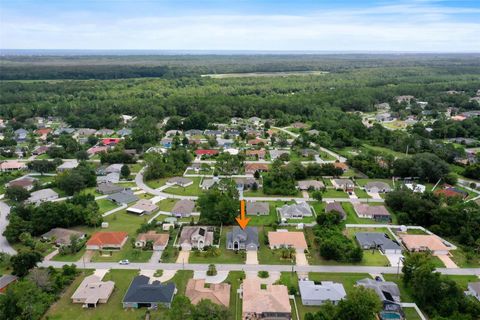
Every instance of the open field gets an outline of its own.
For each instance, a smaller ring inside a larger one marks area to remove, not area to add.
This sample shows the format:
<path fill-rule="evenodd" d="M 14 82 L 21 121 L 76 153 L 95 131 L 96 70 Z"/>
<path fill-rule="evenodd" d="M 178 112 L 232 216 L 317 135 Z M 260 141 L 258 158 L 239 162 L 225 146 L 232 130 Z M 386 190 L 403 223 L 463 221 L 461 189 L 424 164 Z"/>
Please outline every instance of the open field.
<path fill-rule="evenodd" d="M 215 79 L 236 78 L 259 77 L 276 77 L 299 76 L 314 76 L 326 74 L 329 72 L 321 71 L 284 71 L 282 72 L 261 72 L 241 73 L 237 73 L 215 74 L 205 74 L 200 76 L 207 77 Z"/>

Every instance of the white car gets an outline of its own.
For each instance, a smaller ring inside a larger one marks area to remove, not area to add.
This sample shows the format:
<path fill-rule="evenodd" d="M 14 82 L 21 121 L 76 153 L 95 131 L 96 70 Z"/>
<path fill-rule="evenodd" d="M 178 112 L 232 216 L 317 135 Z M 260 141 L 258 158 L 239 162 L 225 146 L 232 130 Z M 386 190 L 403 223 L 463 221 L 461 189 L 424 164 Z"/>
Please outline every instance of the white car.
<path fill-rule="evenodd" d="M 119 261 L 119 264 L 122 265 L 128 265 L 129 264 L 129 260 L 126 259 L 124 260 Z"/>

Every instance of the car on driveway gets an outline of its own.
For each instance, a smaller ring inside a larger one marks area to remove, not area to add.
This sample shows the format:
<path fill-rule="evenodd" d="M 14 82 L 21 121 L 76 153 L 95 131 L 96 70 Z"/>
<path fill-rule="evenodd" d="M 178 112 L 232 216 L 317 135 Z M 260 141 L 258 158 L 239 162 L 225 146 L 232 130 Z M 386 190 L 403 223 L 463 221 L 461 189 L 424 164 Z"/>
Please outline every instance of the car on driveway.
<path fill-rule="evenodd" d="M 119 263 L 121 265 L 128 265 L 129 264 L 129 260 L 125 259 L 126 260 L 120 260 Z"/>

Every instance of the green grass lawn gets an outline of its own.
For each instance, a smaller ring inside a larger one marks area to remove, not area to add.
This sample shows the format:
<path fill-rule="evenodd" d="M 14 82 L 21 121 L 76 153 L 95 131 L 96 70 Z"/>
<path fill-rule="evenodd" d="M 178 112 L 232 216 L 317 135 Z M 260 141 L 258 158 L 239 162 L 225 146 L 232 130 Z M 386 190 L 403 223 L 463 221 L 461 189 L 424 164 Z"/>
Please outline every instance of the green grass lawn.
<path fill-rule="evenodd" d="M 421 319 L 417 312 L 414 308 L 403 308 L 403 312 L 404 310 L 406 320 L 421 320 Z"/>
<path fill-rule="evenodd" d="M 189 258 L 189 263 L 211 263 L 218 264 L 222 263 L 241 264 L 245 263 L 246 256 L 245 251 L 240 251 L 228 250 L 226 247 L 226 237 L 227 233 L 231 231 L 233 227 L 223 227 L 220 237 L 219 255 L 213 257 L 208 255 L 206 251 L 192 251 Z"/>
<path fill-rule="evenodd" d="M 234 315 L 234 319 L 241 319 L 242 313 L 242 300 L 237 292 L 242 282 L 245 277 L 245 273 L 242 271 L 231 271 L 228 276 L 225 282 L 231 284 L 230 297 L 229 308 L 230 312 Z"/>
<path fill-rule="evenodd" d="M 463 268 L 476 268 L 480 266 L 480 256 L 477 254 L 472 254 L 471 256 L 467 256 L 467 254 L 463 251 L 461 247 L 457 247 L 459 249 L 450 251 L 452 260 L 460 267 Z"/>
<path fill-rule="evenodd" d="M 263 192 L 263 188 L 260 188 L 255 191 L 251 190 L 248 190 L 244 191 L 243 195 L 246 197 L 273 197 L 271 198 L 280 197 L 285 197 L 282 195 L 272 195 L 266 194 Z M 299 191 L 292 195 L 287 196 L 289 197 L 298 197 L 302 194 Z"/>
<path fill-rule="evenodd" d="M 367 183 L 372 182 L 382 182 L 387 183 L 391 188 L 393 185 L 392 180 L 390 179 L 355 179 L 355 181 L 359 186 L 364 187 Z"/>
<path fill-rule="evenodd" d="M 177 290 L 177 294 L 179 295 L 183 295 L 185 294 L 186 286 L 188 282 L 188 280 L 192 278 L 193 276 L 193 271 L 189 270 L 178 270 L 175 275 L 171 280 L 167 281 L 167 283 L 175 283 Z"/>
<path fill-rule="evenodd" d="M 159 207 L 159 211 L 171 212 L 171 211 L 178 200 L 177 199 L 173 199 L 169 198 L 171 199 L 166 199 L 161 201 L 155 204 Z"/>
<path fill-rule="evenodd" d="M 115 203 L 109 200 L 105 199 L 98 199 L 96 201 L 99 207 L 99 212 L 103 214 L 104 213 L 114 209 L 118 207 Z"/>
<path fill-rule="evenodd" d="M 370 274 L 362 273 L 314 273 L 310 272 L 308 276 L 310 280 L 318 282 L 323 281 L 331 281 L 341 283 L 344 285 L 345 291 L 349 294 L 353 289 L 357 281 L 366 278 L 371 278 Z"/>
<path fill-rule="evenodd" d="M 131 262 L 148 262 L 153 252 L 151 251 L 144 251 L 140 249 L 133 248 L 130 242 L 128 240 L 127 242 L 120 251 L 115 251 L 103 252 L 107 255 L 102 255 L 97 251 L 90 260 L 93 262 L 117 262 L 121 260 L 127 259 Z"/>
<path fill-rule="evenodd" d="M 359 198 L 371 198 L 371 196 L 369 196 L 365 190 L 358 188 L 356 188 L 355 191 L 356 196 Z"/>
<path fill-rule="evenodd" d="M 402 158 L 408 156 L 404 153 L 399 152 L 383 147 L 374 146 L 366 144 L 363 144 L 362 147 L 368 150 L 376 151 L 377 152 L 384 155 L 391 155 L 395 157 L 396 158 Z"/>
<path fill-rule="evenodd" d="M 326 189 L 326 191 L 322 193 L 323 198 L 348 198 L 348 194 L 346 192 L 342 191 L 338 191 L 334 189 Z"/>
<path fill-rule="evenodd" d="M 155 189 L 165 185 L 166 181 L 171 178 L 160 178 L 162 179 L 158 179 L 145 181 L 146 185 L 150 187 L 151 188 Z"/>
<path fill-rule="evenodd" d="M 95 190 L 98 188 L 94 187 L 88 187 L 90 188 L 86 188 L 81 191 L 81 193 L 86 194 L 91 194 L 96 197 L 98 196 L 102 196 L 103 195 L 99 193 Z"/>
<path fill-rule="evenodd" d="M 137 173 L 143 168 L 144 164 L 142 163 L 137 163 L 133 164 L 130 164 L 128 165 L 130 169 L 131 172 L 133 173 Z"/>
<path fill-rule="evenodd" d="M 173 186 L 166 189 L 163 191 L 170 194 L 188 196 L 197 196 L 203 193 L 204 191 L 200 188 L 199 184 L 202 178 L 198 177 L 190 178 L 192 181 L 193 179 L 193 184 L 187 187 Z"/>
<path fill-rule="evenodd" d="M 174 247 L 173 246 L 175 240 L 179 232 L 180 228 L 175 228 L 170 234 L 169 241 L 167 246 L 163 252 L 161 259 L 162 262 L 167 263 L 175 263 L 179 253 L 179 249 Z"/>
<path fill-rule="evenodd" d="M 85 248 L 84 246 L 81 250 L 74 254 L 61 255 L 59 254 L 55 255 L 52 259 L 54 261 L 55 261 L 76 262 L 80 260 L 85 252 Z"/>

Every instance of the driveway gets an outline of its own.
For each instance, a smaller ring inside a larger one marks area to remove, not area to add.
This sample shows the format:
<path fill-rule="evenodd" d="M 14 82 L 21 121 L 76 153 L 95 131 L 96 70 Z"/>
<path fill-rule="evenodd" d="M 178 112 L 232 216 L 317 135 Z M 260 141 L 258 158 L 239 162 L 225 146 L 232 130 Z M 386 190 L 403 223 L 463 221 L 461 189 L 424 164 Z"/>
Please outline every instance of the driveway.
<path fill-rule="evenodd" d="M 299 266 L 303 266 L 308 265 L 308 261 L 305 254 L 303 250 L 297 250 L 296 253 L 295 257 L 296 259 L 296 265 Z"/>
<path fill-rule="evenodd" d="M 160 260 L 161 256 L 163 252 L 164 251 L 153 251 L 153 253 L 149 261 L 151 263 L 158 263 Z"/>
<path fill-rule="evenodd" d="M 258 256 L 257 251 L 253 251 L 247 250 L 246 253 L 246 264 L 258 264 Z"/>
<path fill-rule="evenodd" d="M 402 259 L 403 259 L 403 255 L 401 254 L 385 254 L 385 256 L 389 261 L 390 265 L 393 267 L 398 267 L 398 266 L 402 267 L 403 265 L 401 258 Z"/>
<path fill-rule="evenodd" d="M 367 193 L 372 199 L 376 199 L 377 200 L 382 199 L 380 195 L 378 194 L 380 193 L 368 192 Z"/>
<path fill-rule="evenodd" d="M 2 252 L 7 253 L 11 255 L 15 255 L 17 253 L 15 249 L 8 243 L 7 239 L 3 236 L 3 232 L 4 232 L 9 222 L 7 218 L 7 217 L 10 212 L 10 206 L 9 206 L 5 203 L 0 201 L 0 252 Z"/>
<path fill-rule="evenodd" d="M 444 264 L 446 268 L 459 268 L 455 263 L 455 262 L 451 260 L 451 258 L 447 255 L 436 255 Z"/>
<path fill-rule="evenodd" d="M 207 276 L 206 271 L 194 271 L 193 278 L 194 279 L 204 279 L 206 284 L 207 283 L 218 284 L 223 282 L 227 279 L 229 272 L 227 271 L 217 271 L 217 274 L 214 276 Z"/>
<path fill-rule="evenodd" d="M 181 250 L 179 253 L 178 257 L 176 261 L 176 263 L 188 263 L 189 259 L 190 251 L 185 250 Z"/>

